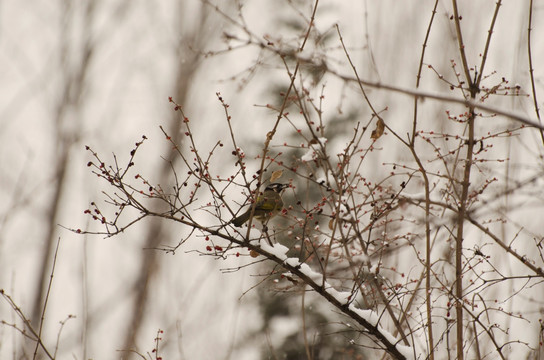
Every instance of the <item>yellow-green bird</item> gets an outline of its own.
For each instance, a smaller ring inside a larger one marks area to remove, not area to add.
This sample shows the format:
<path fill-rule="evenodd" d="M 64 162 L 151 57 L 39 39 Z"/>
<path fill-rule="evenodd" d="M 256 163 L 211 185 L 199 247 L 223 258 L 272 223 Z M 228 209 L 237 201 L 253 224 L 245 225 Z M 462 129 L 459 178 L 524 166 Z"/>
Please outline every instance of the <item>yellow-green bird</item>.
<path fill-rule="evenodd" d="M 254 213 L 253 217 L 263 223 L 267 222 L 271 218 L 279 213 L 283 207 L 283 203 L 281 194 L 285 188 L 289 187 L 289 184 L 271 183 L 265 189 L 263 193 L 258 195 L 256 201 Z M 231 223 L 240 228 L 250 218 L 252 205 L 246 212 L 239 216 L 231 220 Z"/>

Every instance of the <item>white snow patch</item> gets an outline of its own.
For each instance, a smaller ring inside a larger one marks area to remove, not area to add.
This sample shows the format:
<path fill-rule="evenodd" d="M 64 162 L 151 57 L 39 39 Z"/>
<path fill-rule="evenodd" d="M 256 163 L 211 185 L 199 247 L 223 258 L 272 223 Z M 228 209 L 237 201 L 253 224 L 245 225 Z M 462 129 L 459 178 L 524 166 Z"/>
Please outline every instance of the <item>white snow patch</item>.
<path fill-rule="evenodd" d="M 307 151 L 301 158 L 301 160 L 304 162 L 308 162 L 317 159 L 317 154 L 315 150 L 312 146 L 311 148 L 307 150 Z"/>
<path fill-rule="evenodd" d="M 287 255 L 286 255 L 289 249 L 281 244 L 277 243 L 272 246 L 264 239 L 260 239 L 260 247 L 265 251 L 273 255 L 282 260 L 288 260 Z"/>
<path fill-rule="evenodd" d="M 372 325 L 377 327 L 378 331 L 392 344 L 397 344 L 396 347 L 407 359 L 415 359 L 414 354 L 413 348 L 409 346 L 402 345 L 400 344 L 401 340 L 392 335 L 392 334 L 379 325 L 379 317 L 376 311 L 368 310 L 364 310 L 357 308 L 353 303 L 349 305 L 349 309 L 353 311 Z"/>
<path fill-rule="evenodd" d="M 301 158 L 302 161 L 306 162 L 314 160 L 318 158 L 318 151 L 323 145 L 324 147 L 328 140 L 323 137 L 321 137 L 317 139 L 321 145 L 321 146 L 316 146 L 318 144 L 310 144 L 307 151 Z"/>
<path fill-rule="evenodd" d="M 352 294 L 351 292 L 342 292 L 338 291 L 331 286 L 327 284 L 326 291 L 330 294 L 338 301 L 343 304 L 345 304 L 349 302 L 351 298 Z"/>

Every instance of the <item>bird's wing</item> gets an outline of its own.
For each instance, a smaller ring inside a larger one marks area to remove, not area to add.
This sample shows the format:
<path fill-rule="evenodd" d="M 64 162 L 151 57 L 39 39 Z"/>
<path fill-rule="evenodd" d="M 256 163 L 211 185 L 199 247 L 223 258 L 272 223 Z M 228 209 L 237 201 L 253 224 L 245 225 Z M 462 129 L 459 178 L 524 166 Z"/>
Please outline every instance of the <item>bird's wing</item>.
<path fill-rule="evenodd" d="M 268 199 L 263 196 L 258 198 L 256 206 L 256 209 L 258 209 L 266 211 L 274 211 L 277 206 L 277 201 L 274 200 L 276 199 Z"/>

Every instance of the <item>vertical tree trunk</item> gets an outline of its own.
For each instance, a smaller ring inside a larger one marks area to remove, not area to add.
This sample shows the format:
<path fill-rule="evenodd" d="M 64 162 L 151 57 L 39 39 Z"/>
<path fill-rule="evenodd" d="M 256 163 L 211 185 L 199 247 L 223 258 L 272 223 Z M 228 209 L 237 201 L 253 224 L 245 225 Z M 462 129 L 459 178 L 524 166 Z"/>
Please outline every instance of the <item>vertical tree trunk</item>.
<path fill-rule="evenodd" d="M 201 59 L 200 55 L 189 49 L 189 45 L 196 49 L 202 48 L 208 38 L 209 33 L 206 29 L 208 10 L 207 6 L 200 4 L 198 19 L 193 24 L 193 29 L 184 29 L 185 21 L 179 21 L 179 37 L 183 36 L 184 40 L 179 46 L 177 53 L 188 55 L 179 61 L 175 81 L 175 87 L 172 97 L 176 103 L 182 104 L 186 103 L 194 82 L 192 81 L 196 72 L 199 67 Z M 132 317 L 128 323 L 123 349 L 128 350 L 135 348 L 137 339 L 144 320 L 153 278 L 160 270 L 159 256 L 163 255 L 162 252 L 152 251 L 143 251 L 141 264 L 134 287 L 134 309 Z M 152 219 L 145 236 L 144 248 L 153 249 L 159 245 L 163 236 L 167 236 L 165 227 L 166 223 L 160 219 Z M 175 144 L 182 141 L 180 128 L 181 124 L 178 112 L 172 112 L 172 116 L 165 128 Z M 160 175 L 158 183 L 168 183 L 172 174 L 170 163 L 174 164 L 179 157 L 173 156 L 160 163 L 158 171 Z M 181 15 L 189 13 L 182 8 L 178 11 Z"/>

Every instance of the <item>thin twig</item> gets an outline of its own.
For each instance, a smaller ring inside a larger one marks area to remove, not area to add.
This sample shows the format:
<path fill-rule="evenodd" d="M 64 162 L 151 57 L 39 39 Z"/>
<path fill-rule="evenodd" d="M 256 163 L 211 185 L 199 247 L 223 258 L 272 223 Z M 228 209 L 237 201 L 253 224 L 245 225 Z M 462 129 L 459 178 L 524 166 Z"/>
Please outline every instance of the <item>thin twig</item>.
<path fill-rule="evenodd" d="M 53 262 L 50 274 L 50 279 L 48 285 L 44 302 L 42 310 L 41 315 L 38 333 L 38 338 L 41 339 L 42 332 L 44 323 L 46 310 L 52 286 L 53 278 L 56 265 L 57 257 L 60 244 L 60 238 L 59 236 L 56 246 L 53 259 Z M 38 341 L 35 348 L 34 352 L 33 359 L 36 359 L 37 355 L 38 349 L 42 341 Z"/>
<path fill-rule="evenodd" d="M 542 125 L 536 90 L 534 75 L 534 71 L 532 59 L 531 40 L 532 27 L 533 5 L 533 0 L 530 0 L 529 5 L 528 33 L 527 43 L 529 70 L 532 91 L 533 97 L 532 95 L 534 105 L 534 109 L 539 122 Z M 544 145 L 544 130 L 540 127 L 540 134 L 543 145 Z"/>
<path fill-rule="evenodd" d="M 433 336 L 432 307 L 431 294 L 432 296 L 431 281 L 431 241 L 430 237 L 431 233 L 430 224 L 430 185 L 429 178 L 421 160 L 418 155 L 415 149 L 415 140 L 417 132 L 417 121 L 418 99 L 417 96 L 414 100 L 414 113 L 412 129 L 412 135 L 409 141 L 409 148 L 418 166 L 424 180 L 425 200 L 425 278 L 426 313 L 427 317 L 427 328 L 429 347 L 429 359 L 434 360 L 434 352 L 435 348 Z M 416 89 L 419 88 L 425 53 L 429 36 L 438 4 L 438 0 L 436 0 L 434 6 L 423 44 L 422 49 L 416 82 Z"/>

